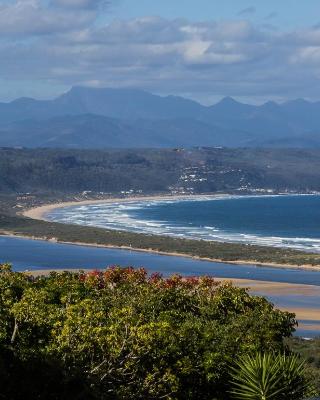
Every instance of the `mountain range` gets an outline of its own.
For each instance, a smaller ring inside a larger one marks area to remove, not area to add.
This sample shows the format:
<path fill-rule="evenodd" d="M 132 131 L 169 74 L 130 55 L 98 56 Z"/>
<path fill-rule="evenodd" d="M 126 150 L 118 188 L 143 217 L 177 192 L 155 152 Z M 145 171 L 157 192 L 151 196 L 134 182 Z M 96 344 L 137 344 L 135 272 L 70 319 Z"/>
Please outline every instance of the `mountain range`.
<path fill-rule="evenodd" d="M 53 147 L 76 148 L 91 148 L 170 147 L 218 146 L 229 147 L 320 147 L 320 102 L 310 102 L 300 99 L 280 104 L 273 102 L 268 102 L 260 106 L 244 104 L 228 97 L 211 106 L 205 106 L 191 100 L 176 96 L 158 96 L 142 90 L 130 89 L 101 89 L 81 87 L 75 87 L 66 93 L 52 100 L 37 100 L 30 98 L 20 98 L 9 103 L 0 103 L 0 147 Z"/>

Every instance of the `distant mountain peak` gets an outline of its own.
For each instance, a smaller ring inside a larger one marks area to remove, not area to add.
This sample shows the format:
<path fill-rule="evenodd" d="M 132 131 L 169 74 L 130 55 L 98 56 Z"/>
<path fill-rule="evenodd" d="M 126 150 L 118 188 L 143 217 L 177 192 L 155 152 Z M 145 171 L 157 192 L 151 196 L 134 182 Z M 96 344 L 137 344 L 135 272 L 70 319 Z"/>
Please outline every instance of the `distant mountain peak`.
<path fill-rule="evenodd" d="M 12 101 L 11 104 L 15 104 L 16 105 L 32 103 L 36 102 L 37 100 L 34 99 L 30 97 L 21 97 L 19 98 L 18 98 Z"/>
<path fill-rule="evenodd" d="M 243 104 L 237 101 L 233 98 L 229 96 L 227 96 L 223 98 L 215 105 L 221 105 L 228 106 Z"/>
<path fill-rule="evenodd" d="M 300 98 L 283 104 L 270 101 L 262 105 L 251 105 L 240 102 L 229 96 L 222 99 L 217 104 L 207 107 L 195 101 L 179 96 L 153 94 L 143 90 L 134 88 L 101 88 L 81 86 L 74 86 L 67 92 L 53 100 L 42 101 L 24 97 L 9 103 L 0 103 L 0 145 L 30 146 L 49 145 L 64 146 L 71 142 L 73 146 L 83 147 L 120 146 L 132 147 L 154 146 L 158 147 L 195 146 L 222 146 L 238 147 L 250 145 L 258 146 L 267 143 L 284 143 L 280 140 L 284 138 L 286 143 L 290 144 L 287 138 L 302 137 L 296 143 L 304 143 L 308 146 L 316 140 L 304 141 L 303 136 L 320 130 L 320 103 L 312 103 Z"/>

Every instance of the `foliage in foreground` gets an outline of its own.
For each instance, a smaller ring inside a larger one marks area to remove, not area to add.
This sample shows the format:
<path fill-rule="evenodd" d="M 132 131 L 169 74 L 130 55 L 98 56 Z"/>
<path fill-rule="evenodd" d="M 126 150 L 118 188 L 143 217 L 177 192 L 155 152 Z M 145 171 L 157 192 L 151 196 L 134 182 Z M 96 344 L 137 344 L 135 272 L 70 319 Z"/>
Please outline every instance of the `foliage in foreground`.
<path fill-rule="evenodd" d="M 307 377 L 306 365 L 304 361 L 299 360 L 298 355 L 274 354 L 270 353 L 266 354 L 257 353 L 255 356 L 245 355 L 241 359 L 233 369 L 234 373 L 234 380 L 232 392 L 236 399 L 245 400 L 289 400 L 300 400 L 313 394 L 311 377 Z"/>
<path fill-rule="evenodd" d="M 3 265 L 0 270 L 0 398 L 21 399 L 30 398 L 47 399 L 202 399 L 229 399 L 232 388 L 231 368 L 236 360 L 251 352 L 284 352 L 283 337 L 290 337 L 296 323 L 293 314 L 277 310 L 264 298 L 251 296 L 243 289 L 227 284 L 219 284 L 211 278 L 183 278 L 176 276 L 165 279 L 156 273 L 150 276 L 142 269 L 112 267 L 103 272 L 94 271 L 89 273 L 51 273 L 49 277 L 34 278 L 25 274 L 12 272 L 9 266 Z"/>

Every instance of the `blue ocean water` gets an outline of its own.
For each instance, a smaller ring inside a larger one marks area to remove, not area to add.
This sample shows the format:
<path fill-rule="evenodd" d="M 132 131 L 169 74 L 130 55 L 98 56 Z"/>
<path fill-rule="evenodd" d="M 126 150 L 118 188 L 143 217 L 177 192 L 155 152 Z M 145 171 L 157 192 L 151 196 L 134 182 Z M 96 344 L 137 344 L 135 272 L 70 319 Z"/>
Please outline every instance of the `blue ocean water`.
<path fill-rule="evenodd" d="M 115 229 L 207 240 L 213 240 L 256 244 L 316 251 L 320 251 L 320 195 L 291 195 L 289 196 L 236 196 L 214 197 L 199 197 L 192 200 L 167 200 L 137 201 L 74 206 L 52 211 L 47 216 L 49 220 Z"/>

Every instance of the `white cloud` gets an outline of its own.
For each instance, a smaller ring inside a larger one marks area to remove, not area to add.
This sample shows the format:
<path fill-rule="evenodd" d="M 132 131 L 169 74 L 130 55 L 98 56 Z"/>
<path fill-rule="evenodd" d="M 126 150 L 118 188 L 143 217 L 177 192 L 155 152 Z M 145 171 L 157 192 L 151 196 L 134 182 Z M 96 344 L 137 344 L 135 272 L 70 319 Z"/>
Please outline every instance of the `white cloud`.
<path fill-rule="evenodd" d="M 320 68 L 320 29 L 316 27 L 297 31 L 283 32 L 268 30 L 244 20 L 192 22 L 183 19 L 169 20 L 157 17 L 147 17 L 96 25 L 101 1 L 87 0 L 55 0 L 50 3 L 39 0 L 23 0 L 0 5 L 0 76 L 8 80 L 44 81 L 56 85 L 135 86 L 158 92 L 187 94 L 202 98 L 222 95 L 280 98 L 291 97 L 318 97 L 317 86 Z"/>
<path fill-rule="evenodd" d="M 320 66 L 320 45 L 318 46 L 309 46 L 298 49 L 296 51 L 289 60 L 293 63 L 305 64 L 309 65 L 314 64 L 317 66 Z"/>
<path fill-rule="evenodd" d="M 72 10 L 59 9 L 47 7 L 39 0 L 20 0 L 0 6 L 0 31 L 2 39 L 12 36 L 38 35 L 60 33 L 77 29 L 81 27 L 90 25 L 96 19 L 96 13 L 92 10 L 87 10 L 79 9 L 76 13 Z"/>

